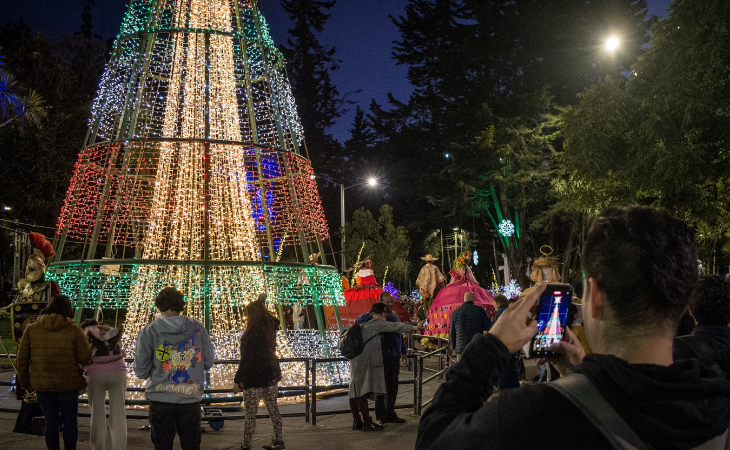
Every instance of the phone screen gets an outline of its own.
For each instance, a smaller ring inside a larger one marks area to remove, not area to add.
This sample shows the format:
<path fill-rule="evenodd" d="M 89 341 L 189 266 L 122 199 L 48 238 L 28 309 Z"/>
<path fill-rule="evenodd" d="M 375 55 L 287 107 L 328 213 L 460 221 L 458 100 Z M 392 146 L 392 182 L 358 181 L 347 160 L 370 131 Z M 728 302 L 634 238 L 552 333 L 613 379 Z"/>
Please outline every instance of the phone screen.
<path fill-rule="evenodd" d="M 568 311 L 572 296 L 572 289 L 570 286 L 548 285 L 541 297 L 538 306 L 537 316 L 538 334 L 533 338 L 531 352 L 535 357 L 544 357 L 551 356 L 555 353 L 549 350 L 551 345 L 562 340 Z"/>

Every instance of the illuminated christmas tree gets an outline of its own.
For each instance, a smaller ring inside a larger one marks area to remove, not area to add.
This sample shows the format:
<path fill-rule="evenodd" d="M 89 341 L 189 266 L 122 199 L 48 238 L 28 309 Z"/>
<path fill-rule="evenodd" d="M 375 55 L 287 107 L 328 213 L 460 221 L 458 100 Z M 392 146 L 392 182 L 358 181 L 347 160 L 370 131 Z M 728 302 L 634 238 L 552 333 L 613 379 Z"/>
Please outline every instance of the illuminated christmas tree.
<path fill-rule="evenodd" d="M 81 308 L 128 308 L 125 325 L 126 348 L 132 350 L 137 331 L 155 317 L 153 299 L 162 287 L 172 284 L 186 294 L 186 314 L 204 322 L 216 344 L 218 358 L 236 358 L 243 321 L 241 307 L 267 291 L 269 306 L 281 314 L 283 305 L 343 305 L 339 273 L 333 266 L 308 264 L 311 253 L 325 254 L 322 242 L 329 236 L 290 85 L 286 77 L 283 58 L 270 37 L 268 26 L 253 0 L 131 0 L 93 105 L 85 147 L 81 151 L 58 222 L 57 256 L 48 273 Z M 316 352 L 325 347 L 325 324 L 319 307 L 314 309 L 320 332 L 309 334 Z M 83 260 L 64 261 L 62 255 L 68 242 L 83 243 Z M 298 355 L 290 335 L 283 335 L 290 356 Z"/>

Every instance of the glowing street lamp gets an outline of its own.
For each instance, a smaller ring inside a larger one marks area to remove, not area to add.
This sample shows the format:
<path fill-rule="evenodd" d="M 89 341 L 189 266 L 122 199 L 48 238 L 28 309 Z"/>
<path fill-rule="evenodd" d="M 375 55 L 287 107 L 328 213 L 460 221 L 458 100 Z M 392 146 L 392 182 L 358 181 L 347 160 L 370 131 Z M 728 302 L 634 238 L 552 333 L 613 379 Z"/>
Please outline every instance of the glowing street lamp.
<path fill-rule="evenodd" d="M 606 42 L 606 49 L 612 52 L 617 50 L 620 44 L 619 38 L 615 37 L 610 37 Z"/>
<path fill-rule="evenodd" d="M 341 246 L 342 250 L 341 255 L 342 267 L 343 271 L 346 267 L 346 262 L 344 249 L 345 247 L 345 235 L 344 231 L 345 223 L 345 190 L 357 186 L 361 186 L 364 184 L 362 183 L 357 184 L 346 187 L 342 184 L 340 184 L 341 192 L 341 225 L 343 232 L 341 238 Z M 372 188 L 378 185 L 378 180 L 374 177 L 370 177 L 367 181 L 367 185 Z"/>

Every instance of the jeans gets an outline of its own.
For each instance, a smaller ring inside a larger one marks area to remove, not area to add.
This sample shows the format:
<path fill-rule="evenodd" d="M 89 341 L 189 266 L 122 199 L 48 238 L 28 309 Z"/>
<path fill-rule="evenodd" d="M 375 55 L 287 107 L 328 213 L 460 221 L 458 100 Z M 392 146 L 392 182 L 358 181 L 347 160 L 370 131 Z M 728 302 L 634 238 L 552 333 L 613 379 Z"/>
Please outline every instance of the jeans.
<path fill-rule="evenodd" d="M 64 448 L 67 450 L 75 450 L 78 436 L 78 391 L 53 392 L 51 391 L 38 391 L 37 394 L 38 401 L 45 417 L 45 427 L 44 432 L 46 445 L 49 450 L 60 450 L 59 430 L 62 421 L 63 423 L 63 434 Z"/>
<path fill-rule="evenodd" d="M 400 364 L 400 358 L 391 356 L 385 357 L 383 357 L 386 391 L 386 395 L 377 395 L 375 403 L 376 420 L 384 422 L 392 419 L 397 416 L 394 409 L 398 392 L 398 387 Z"/>
<path fill-rule="evenodd" d="M 127 372 L 122 370 L 107 370 L 95 372 L 86 376 L 87 384 L 87 392 L 91 409 L 90 434 L 90 445 L 92 450 L 122 450 L 126 449 L 127 433 L 127 428 L 125 406 L 125 393 L 127 382 Z M 105 402 L 107 391 L 109 395 L 109 418 L 107 421 Z"/>
<path fill-rule="evenodd" d="M 201 431 L 201 408 L 199 402 L 182 404 L 154 401 L 150 401 L 149 408 L 149 421 L 151 428 L 151 439 L 155 450 L 172 450 L 176 432 L 180 438 L 180 442 L 182 450 L 199 450 L 202 436 Z"/>

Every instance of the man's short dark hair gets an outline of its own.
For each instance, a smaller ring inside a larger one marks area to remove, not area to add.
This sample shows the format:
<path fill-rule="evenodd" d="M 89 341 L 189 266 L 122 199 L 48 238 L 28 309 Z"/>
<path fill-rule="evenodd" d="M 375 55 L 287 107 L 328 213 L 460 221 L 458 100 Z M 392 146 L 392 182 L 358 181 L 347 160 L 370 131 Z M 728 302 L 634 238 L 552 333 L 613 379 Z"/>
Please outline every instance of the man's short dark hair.
<path fill-rule="evenodd" d="M 388 310 L 387 306 L 383 303 L 374 303 L 371 307 L 371 308 L 370 312 L 374 315 L 380 315 L 382 314 Z"/>
<path fill-rule="evenodd" d="M 382 303 L 385 298 L 389 296 L 394 298 L 392 299 L 396 300 L 395 299 L 392 294 L 387 291 L 382 291 L 379 295 L 379 302 Z"/>
<path fill-rule="evenodd" d="M 498 308 L 508 307 L 509 303 L 509 299 L 503 294 L 499 293 L 501 294 L 496 294 L 493 298 L 494 301 Z"/>
<path fill-rule="evenodd" d="M 692 229 L 663 209 L 636 206 L 608 209 L 596 219 L 586 239 L 582 256 L 582 263 L 586 279 L 594 277 L 622 328 L 669 326 L 674 331 L 692 296 L 698 280 L 697 255 L 694 233 Z"/>
<path fill-rule="evenodd" d="M 162 289 L 155 299 L 155 306 L 160 312 L 171 310 L 175 312 L 182 312 L 185 307 L 184 295 L 174 287 L 167 287 Z"/>
<path fill-rule="evenodd" d="M 699 284 L 691 303 L 691 311 L 698 325 L 727 327 L 730 323 L 730 281 L 723 276 L 717 275 L 700 276 Z"/>

